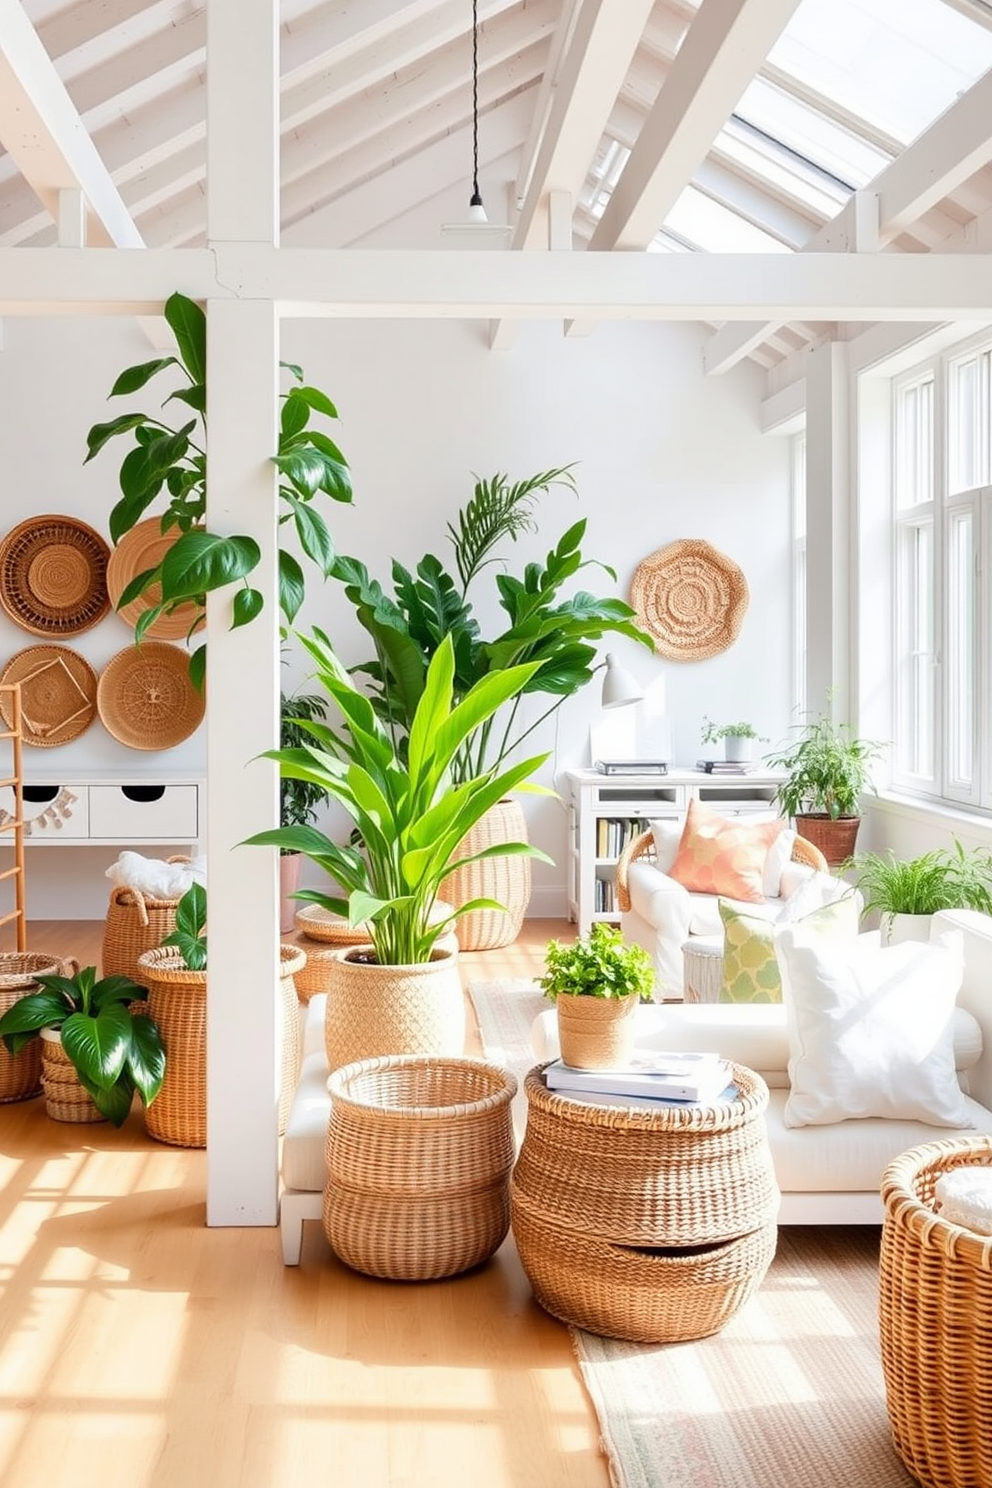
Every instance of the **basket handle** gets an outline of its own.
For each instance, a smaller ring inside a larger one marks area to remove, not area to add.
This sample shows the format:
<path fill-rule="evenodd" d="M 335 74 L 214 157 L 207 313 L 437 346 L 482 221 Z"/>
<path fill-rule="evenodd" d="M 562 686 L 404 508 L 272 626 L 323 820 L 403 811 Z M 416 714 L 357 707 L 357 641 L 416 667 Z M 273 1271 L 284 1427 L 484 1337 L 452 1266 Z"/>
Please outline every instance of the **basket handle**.
<path fill-rule="evenodd" d="M 69 977 L 74 977 L 78 972 L 80 968 L 80 964 L 77 958 L 71 956 L 62 958 L 63 975 Z"/>
<path fill-rule="evenodd" d="M 123 902 L 122 896 L 126 895 L 138 906 L 140 922 L 143 927 L 147 927 L 149 922 L 144 896 L 140 890 L 123 886 L 120 886 L 112 890 L 110 897 L 110 904 L 114 906 L 121 906 Z"/>

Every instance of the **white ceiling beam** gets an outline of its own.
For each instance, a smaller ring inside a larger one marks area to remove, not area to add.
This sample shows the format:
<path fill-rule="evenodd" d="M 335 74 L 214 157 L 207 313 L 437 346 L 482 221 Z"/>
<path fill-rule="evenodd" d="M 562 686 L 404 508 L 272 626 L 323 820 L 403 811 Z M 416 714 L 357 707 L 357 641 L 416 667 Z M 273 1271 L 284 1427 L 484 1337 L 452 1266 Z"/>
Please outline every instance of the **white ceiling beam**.
<path fill-rule="evenodd" d="M 87 241 L 137 249 L 144 244 L 113 182 L 19 0 L 0 0 L 0 138 L 30 187 L 54 220 L 58 219 L 58 190 L 79 187 L 88 202 Z"/>
<path fill-rule="evenodd" d="M 175 0 L 102 0 L 97 5 L 90 0 L 79 0 L 54 12 L 38 23 L 37 32 L 48 54 L 60 64 L 60 73 L 70 77 L 81 68 L 89 66 L 96 58 L 114 50 L 117 42 L 135 28 L 146 29 L 151 25 L 158 27 L 169 25 L 176 9 Z"/>
<path fill-rule="evenodd" d="M 645 250 L 702 160 L 797 6 L 799 0 L 702 0 L 590 243 L 591 250 Z"/>
<path fill-rule="evenodd" d="M 992 158 L 992 70 L 984 75 L 865 188 L 879 197 L 878 237 L 880 244 L 888 244 L 911 223 Z M 723 326 L 704 346 L 704 367 L 711 374 L 724 373 L 762 342 L 765 326 Z M 849 205 L 813 237 L 801 252 L 845 251 L 851 249 L 854 227 L 853 208 Z"/>
<path fill-rule="evenodd" d="M 942 321 L 992 322 L 992 254 L 928 255 L 764 255 L 540 253 L 363 250 L 277 249 L 267 245 L 217 244 L 211 251 L 23 250 L 6 255 L 0 294 L 0 314 L 144 313 L 157 311 L 174 288 L 196 298 L 239 296 L 274 301 L 281 316 L 453 319 L 515 315 L 550 320 L 579 315 L 598 320 L 703 320 Z"/>
<path fill-rule="evenodd" d="M 86 117 L 90 130 L 106 122 L 100 114 L 112 109 L 118 116 L 130 108 L 132 98 L 145 102 L 152 91 L 157 97 L 188 75 L 190 70 L 205 65 L 207 17 L 203 11 L 195 11 L 127 47 L 123 47 L 97 62 L 74 78 L 66 79 L 67 89 L 77 110 Z"/>

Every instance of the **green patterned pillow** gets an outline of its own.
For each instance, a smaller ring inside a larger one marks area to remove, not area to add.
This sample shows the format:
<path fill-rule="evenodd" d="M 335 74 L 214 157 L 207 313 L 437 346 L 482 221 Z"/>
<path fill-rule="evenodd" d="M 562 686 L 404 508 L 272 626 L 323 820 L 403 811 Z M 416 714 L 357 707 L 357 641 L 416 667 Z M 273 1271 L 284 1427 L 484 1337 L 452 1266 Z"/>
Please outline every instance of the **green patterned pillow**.
<path fill-rule="evenodd" d="M 778 1003 L 782 1001 L 782 987 L 775 947 L 775 922 L 742 911 L 722 899 L 717 903 L 724 927 L 723 970 L 719 1001 L 735 1003 Z M 858 934 L 859 906 L 854 894 L 848 894 L 807 914 L 798 921 L 807 927 L 839 938 L 853 938 Z"/>

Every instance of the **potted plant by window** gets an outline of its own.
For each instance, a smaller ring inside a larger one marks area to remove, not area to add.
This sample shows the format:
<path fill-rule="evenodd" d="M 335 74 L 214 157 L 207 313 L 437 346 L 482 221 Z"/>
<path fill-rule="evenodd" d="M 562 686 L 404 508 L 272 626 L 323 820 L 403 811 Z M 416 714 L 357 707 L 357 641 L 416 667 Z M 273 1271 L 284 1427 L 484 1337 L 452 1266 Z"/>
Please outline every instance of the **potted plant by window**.
<path fill-rule="evenodd" d="M 595 566 L 616 580 L 614 569 L 581 555 L 586 521 L 571 525 L 541 562 L 528 563 L 519 578 L 509 572 L 499 554 L 500 545 L 537 529 L 533 511 L 538 497 L 556 486 L 576 490 L 571 465 L 545 470 L 511 484 L 503 473 L 476 481 L 473 494 L 446 529 L 454 557 L 454 574 L 431 552 L 422 557 L 413 573 L 394 560 L 390 594 L 355 557 L 339 557 L 333 568 L 374 646 L 375 656 L 355 671 L 364 674 L 374 708 L 402 744 L 425 686 L 428 663 L 445 637 L 451 637 L 454 655 L 453 695 L 457 702 L 480 680 L 513 665 L 533 664 L 530 680 L 500 710 L 468 733 L 450 763 L 456 782 L 502 766 L 524 739 L 590 680 L 598 664 L 595 643 L 607 635 L 626 635 L 653 649 L 652 638 L 638 628 L 634 610 L 621 599 L 568 590 L 579 571 Z M 462 950 L 491 949 L 515 940 L 530 896 L 530 863 L 525 857 L 479 859 L 479 848 L 526 838 L 526 823 L 519 803 L 505 798 L 477 824 L 463 854 L 469 866 L 459 869 L 444 889 L 444 898 L 458 905 L 475 896 L 497 900 L 506 907 L 500 911 L 478 911 L 459 919 L 457 933 Z M 503 610 L 503 627 L 491 640 L 485 637 L 473 607 L 478 604 L 485 614 Z M 543 710 L 537 718 L 525 717 L 524 699 L 537 697 Z M 483 569 L 495 573 L 494 595 L 483 591 Z"/>
<path fill-rule="evenodd" d="M 486 899 L 472 900 L 441 920 L 431 915 L 441 884 L 465 858 L 462 840 L 490 807 L 514 788 L 552 793 L 526 782 L 548 756 L 540 755 L 453 781 L 452 762 L 471 734 L 529 684 L 538 664 L 506 667 L 482 678 L 455 702 L 455 650 L 450 636 L 444 638 L 433 656 L 406 736 L 400 744 L 337 658 L 325 634 L 301 638 L 317 664 L 317 679 L 341 712 L 341 722 L 309 725 L 310 742 L 298 748 L 271 752 L 284 775 L 316 783 L 346 810 L 361 842 L 338 844 L 313 826 L 280 827 L 251 837 L 250 843 L 302 851 L 341 888 L 337 895 L 306 888 L 298 896 L 347 919 L 352 926 L 369 921 L 371 944 L 344 949 L 328 988 L 326 1029 L 329 1067 L 383 1054 L 464 1053 L 464 1000 L 454 948 L 437 944 L 459 917 L 480 908 L 501 907 Z M 476 858 L 525 854 L 550 861 L 543 852 L 521 841 L 484 847 Z"/>
<path fill-rule="evenodd" d="M 327 699 L 319 695 L 300 692 L 287 694 L 282 691 L 280 701 L 280 748 L 295 748 L 305 744 L 309 738 L 304 725 L 315 720 L 322 721 L 326 718 Z M 280 784 L 280 825 L 285 826 L 313 825 L 317 818 L 317 808 L 328 801 L 327 791 L 312 782 L 282 776 Z M 280 854 L 280 931 L 284 934 L 293 931 L 296 904 L 294 899 L 299 883 L 302 854 L 284 848 Z"/>
<path fill-rule="evenodd" d="M 967 849 L 954 837 L 952 849 L 935 849 L 908 860 L 897 859 L 891 851 L 884 854 L 866 852 L 853 856 L 844 866 L 863 896 L 865 913 L 879 912 L 882 942 L 888 944 L 908 939 L 929 940 L 931 917 L 940 910 L 963 908 L 992 915 L 992 853 L 983 848 Z"/>
<path fill-rule="evenodd" d="M 716 724 L 704 716 L 701 737 L 702 742 L 715 744 L 723 740 L 725 761 L 734 763 L 747 762 L 752 759 L 754 742 L 761 738 L 751 723 L 742 721 L 734 723 Z"/>
<path fill-rule="evenodd" d="M 568 944 L 552 940 L 546 950 L 546 970 L 538 982 L 548 998 L 556 1003 L 561 1059 L 571 1067 L 595 1069 L 617 1068 L 628 1063 L 634 1042 L 634 1010 L 641 999 L 650 997 L 655 976 L 650 956 L 640 945 L 624 942 L 620 929 L 605 922 L 595 922 L 588 935 Z"/>
<path fill-rule="evenodd" d="M 136 1090 L 148 1109 L 161 1090 L 167 1062 L 159 1027 L 142 1005 L 148 997 L 147 989 L 121 974 L 98 979 L 95 966 L 86 966 L 69 975 L 38 975 L 39 991 L 18 1000 L 0 1019 L 0 1035 L 13 1055 L 39 1034 L 42 1041 L 42 1081 L 48 1114 L 57 1121 L 90 1122 L 109 1120 L 119 1128 L 129 1114 Z"/>
<path fill-rule="evenodd" d="M 860 797 L 870 787 L 869 766 L 883 751 L 879 743 L 858 738 L 852 726 L 822 715 L 800 726 L 796 740 L 766 760 L 771 767 L 787 771 L 787 777 L 777 788 L 777 799 L 781 814 L 794 820 L 797 833 L 820 849 L 830 866 L 839 866 L 852 855 L 860 822 Z"/>

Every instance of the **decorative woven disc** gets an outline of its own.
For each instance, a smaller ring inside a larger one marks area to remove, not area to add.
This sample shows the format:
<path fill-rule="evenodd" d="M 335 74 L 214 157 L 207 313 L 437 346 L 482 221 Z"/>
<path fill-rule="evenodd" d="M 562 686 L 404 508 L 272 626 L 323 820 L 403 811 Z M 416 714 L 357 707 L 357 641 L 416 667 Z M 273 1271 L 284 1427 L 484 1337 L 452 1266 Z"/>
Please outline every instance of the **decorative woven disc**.
<path fill-rule="evenodd" d="M 119 609 L 115 609 L 120 596 L 138 574 L 159 566 L 180 535 L 177 529 L 162 534 L 160 518 L 152 517 L 141 522 L 123 536 L 109 558 L 106 579 L 110 601 L 121 620 L 132 630 L 141 614 L 161 602 L 161 585 L 152 584 L 142 596 Z M 161 615 L 145 632 L 145 636 L 158 640 L 185 639 L 198 616 L 198 606 L 187 601 L 168 614 Z"/>
<path fill-rule="evenodd" d="M 97 692 L 97 707 L 102 721 L 110 734 L 126 746 L 141 750 L 162 750 L 173 747 L 190 736 L 204 718 L 205 698 L 191 683 L 188 672 L 189 656 L 185 650 L 161 641 L 144 641 L 115 654 L 100 675 Z"/>
<path fill-rule="evenodd" d="M 656 652 L 669 659 L 681 661 L 705 660 L 727 649 L 737 639 L 750 596 L 742 569 L 703 539 L 684 539 L 667 545 L 643 560 L 633 575 L 630 600 L 641 626 L 654 637 Z"/>
<path fill-rule="evenodd" d="M 352 926 L 344 919 L 331 913 L 318 904 L 308 904 L 296 911 L 295 920 L 297 930 L 309 939 L 339 946 L 367 943 L 371 937 L 367 925 Z"/>
<path fill-rule="evenodd" d="M 64 646 L 40 645 L 27 648 L 11 657 L 0 675 L 0 682 L 21 684 L 21 722 L 23 744 L 39 747 L 54 747 L 67 743 L 82 733 L 92 722 L 96 711 L 97 675 L 84 657 Z M 8 727 L 13 725 L 4 702 L 0 700 L 0 710 Z"/>
<path fill-rule="evenodd" d="M 110 603 L 105 579 L 110 547 L 96 531 L 81 521 L 58 514 L 32 517 L 11 530 L 0 544 L 0 604 L 14 622 L 32 634 L 59 637 L 78 634 L 92 627 L 106 614 Z"/>

